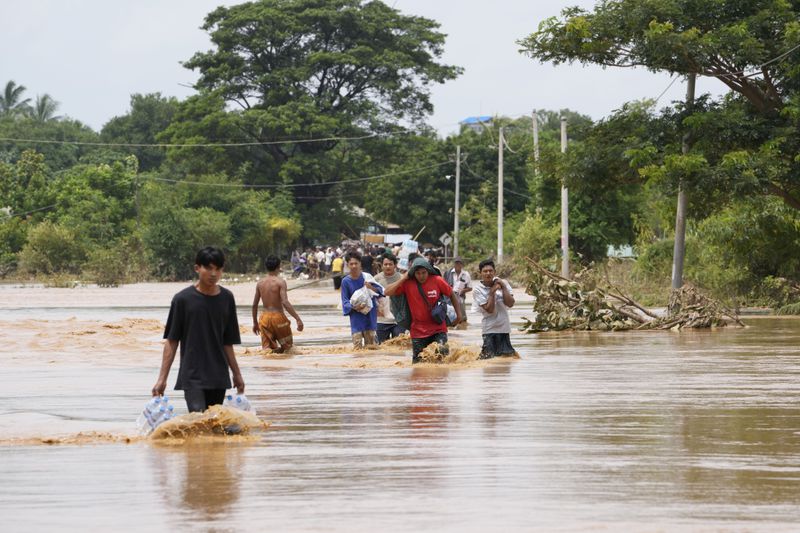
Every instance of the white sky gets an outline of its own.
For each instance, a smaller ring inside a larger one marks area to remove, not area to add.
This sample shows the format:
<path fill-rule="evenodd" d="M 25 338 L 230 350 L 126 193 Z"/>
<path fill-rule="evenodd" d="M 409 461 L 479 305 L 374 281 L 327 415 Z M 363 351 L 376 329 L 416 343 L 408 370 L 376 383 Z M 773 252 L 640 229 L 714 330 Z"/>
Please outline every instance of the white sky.
<path fill-rule="evenodd" d="M 80 120 L 98 131 L 110 118 L 127 113 L 131 94 L 155 92 L 183 98 L 194 92 L 181 84 L 191 85 L 197 75 L 179 64 L 197 51 L 211 48 L 207 34 L 199 29 L 205 15 L 220 4 L 231 5 L 239 2 L 212 0 L 15 0 L 4 3 L 2 30 L 0 34 L 0 85 L 12 80 L 27 87 L 26 97 L 47 93 L 61 103 L 59 113 Z M 558 14 L 563 7 L 577 5 L 591 9 L 595 0 L 384 0 L 406 14 L 421 15 L 438 21 L 448 37 L 443 62 L 464 67 L 466 72 L 456 80 L 433 89 L 434 113 L 429 122 L 443 134 L 456 131 L 459 119 L 478 114 L 516 116 L 529 113 L 533 109 L 571 109 L 600 119 L 630 100 L 656 97 L 669 85 L 670 76 L 641 70 L 586 68 L 579 65 L 545 66 L 518 53 L 515 41 L 535 31 L 541 20 Z M 715 79 L 699 78 L 697 92 L 722 93 L 726 88 Z M 677 81 L 661 99 L 660 104 L 684 98 L 685 84 Z"/>

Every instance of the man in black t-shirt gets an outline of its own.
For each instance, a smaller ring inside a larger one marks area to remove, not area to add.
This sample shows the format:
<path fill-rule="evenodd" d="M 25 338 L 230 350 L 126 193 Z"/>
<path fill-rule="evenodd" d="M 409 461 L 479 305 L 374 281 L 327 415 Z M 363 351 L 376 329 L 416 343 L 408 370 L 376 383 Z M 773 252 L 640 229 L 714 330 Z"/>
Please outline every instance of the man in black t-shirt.
<path fill-rule="evenodd" d="M 159 378 L 152 390 L 153 397 L 163 395 L 166 388 L 166 383 L 179 343 L 181 351 L 180 366 L 175 389 L 183 391 L 189 412 L 204 411 L 211 405 L 222 404 L 226 389 L 231 387 L 229 367 L 233 374 L 233 384 L 241 395 L 245 386 L 232 346 L 241 342 L 234 297 L 230 291 L 218 286 L 223 270 L 225 260 L 223 252 L 217 248 L 207 247 L 197 253 L 194 270 L 198 273 L 198 282 L 177 293 L 173 298 L 164 334 L 165 341 Z"/>

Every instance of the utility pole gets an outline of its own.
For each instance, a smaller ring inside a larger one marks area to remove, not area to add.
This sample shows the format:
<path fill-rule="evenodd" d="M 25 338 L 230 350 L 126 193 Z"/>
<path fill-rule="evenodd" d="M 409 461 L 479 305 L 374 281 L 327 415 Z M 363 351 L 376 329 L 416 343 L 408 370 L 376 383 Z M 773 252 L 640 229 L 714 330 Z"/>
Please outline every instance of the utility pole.
<path fill-rule="evenodd" d="M 568 201 L 568 190 L 564 183 L 564 176 L 562 176 L 561 201 L 561 237 L 562 261 L 561 276 L 565 278 L 570 278 L 569 255 L 569 243 L 568 236 L 569 232 Z M 561 119 L 561 152 L 566 154 L 567 146 L 567 118 L 562 116 Z"/>
<path fill-rule="evenodd" d="M 672 282 L 671 286 L 673 290 L 683 287 L 683 270 L 685 254 L 685 239 L 687 199 L 682 180 L 679 184 L 675 229 L 672 275 Z M 694 101 L 696 74 L 690 72 L 687 84 L 686 107 L 687 113 L 691 113 L 694 106 Z M 690 149 L 690 136 L 687 130 L 682 137 L 682 154 L 687 155 Z"/>
<path fill-rule="evenodd" d="M 460 198 L 460 145 L 457 145 L 455 179 L 455 201 L 454 224 L 453 251 L 453 256 L 458 257 L 459 233 L 459 220 Z"/>
<path fill-rule="evenodd" d="M 503 258 L 503 158 L 504 136 L 504 129 L 500 126 L 498 141 L 498 171 L 497 224 L 497 262 L 502 264 Z"/>
<path fill-rule="evenodd" d="M 535 110 L 532 113 L 533 140 L 534 158 L 534 174 L 537 178 L 539 174 L 539 131 L 538 116 Z"/>

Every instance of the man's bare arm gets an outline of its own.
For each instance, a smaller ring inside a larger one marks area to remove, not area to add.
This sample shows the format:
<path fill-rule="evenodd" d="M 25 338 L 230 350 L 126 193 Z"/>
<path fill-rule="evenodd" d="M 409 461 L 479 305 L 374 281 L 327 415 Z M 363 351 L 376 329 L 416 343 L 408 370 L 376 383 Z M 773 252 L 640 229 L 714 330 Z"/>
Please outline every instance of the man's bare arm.
<path fill-rule="evenodd" d="M 496 280 L 491 287 L 488 296 L 487 303 L 480 305 L 487 313 L 491 314 L 495 313 L 496 297 L 495 299 L 496 292 L 500 287 Z"/>
<path fill-rule="evenodd" d="M 162 396 L 165 392 L 168 375 L 176 354 L 179 341 L 167 339 L 165 342 L 162 354 L 162 361 L 158 379 L 151 392 L 153 396 Z"/>
<path fill-rule="evenodd" d="M 255 294 L 252 306 L 253 330 L 256 335 L 260 335 L 260 330 L 258 320 L 258 310 L 260 299 L 260 291 L 259 284 L 256 284 Z"/>
<path fill-rule="evenodd" d="M 503 297 L 503 301 L 507 308 L 511 308 L 515 304 L 515 300 L 508 288 L 508 284 L 505 280 L 500 280 L 499 282 Z"/>
<path fill-rule="evenodd" d="M 297 325 L 297 331 L 303 331 L 304 326 L 303 322 L 288 299 L 287 286 L 285 281 L 281 280 L 280 292 L 280 296 L 281 300 L 283 306 L 290 315 L 296 319 Z"/>
<path fill-rule="evenodd" d="M 244 394 L 245 384 L 240 371 L 232 345 L 224 345 L 224 352 L 230 368 L 233 374 L 233 384 L 239 394 Z"/>

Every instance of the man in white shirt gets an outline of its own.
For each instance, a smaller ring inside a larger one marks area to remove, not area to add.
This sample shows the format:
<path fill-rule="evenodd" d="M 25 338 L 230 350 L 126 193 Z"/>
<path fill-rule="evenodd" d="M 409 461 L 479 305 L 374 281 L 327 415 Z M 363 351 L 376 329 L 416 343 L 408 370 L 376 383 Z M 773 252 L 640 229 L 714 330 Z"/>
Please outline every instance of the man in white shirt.
<path fill-rule="evenodd" d="M 510 284 L 506 281 L 495 276 L 495 266 L 492 260 L 483 260 L 479 266 L 481 281 L 476 284 L 473 294 L 473 310 L 482 313 L 482 323 L 483 345 L 481 352 L 480 359 L 486 359 L 499 356 L 513 356 L 517 353 L 510 342 L 510 321 L 507 308 L 513 307 L 515 302 Z"/>
<path fill-rule="evenodd" d="M 325 265 L 326 267 L 325 258 L 325 254 L 321 248 L 320 246 L 315 254 L 315 257 L 319 266 L 320 271 L 322 272 L 326 272 L 326 270 Z"/>
<path fill-rule="evenodd" d="M 459 257 L 455 257 L 454 262 L 454 267 L 446 272 L 444 277 L 448 284 L 452 287 L 453 291 L 458 297 L 461 304 L 462 317 L 464 317 L 463 326 L 460 323 L 459 328 L 466 329 L 466 308 L 465 304 L 466 294 L 473 290 L 471 282 L 471 277 L 469 273 L 463 269 L 463 260 Z"/>

